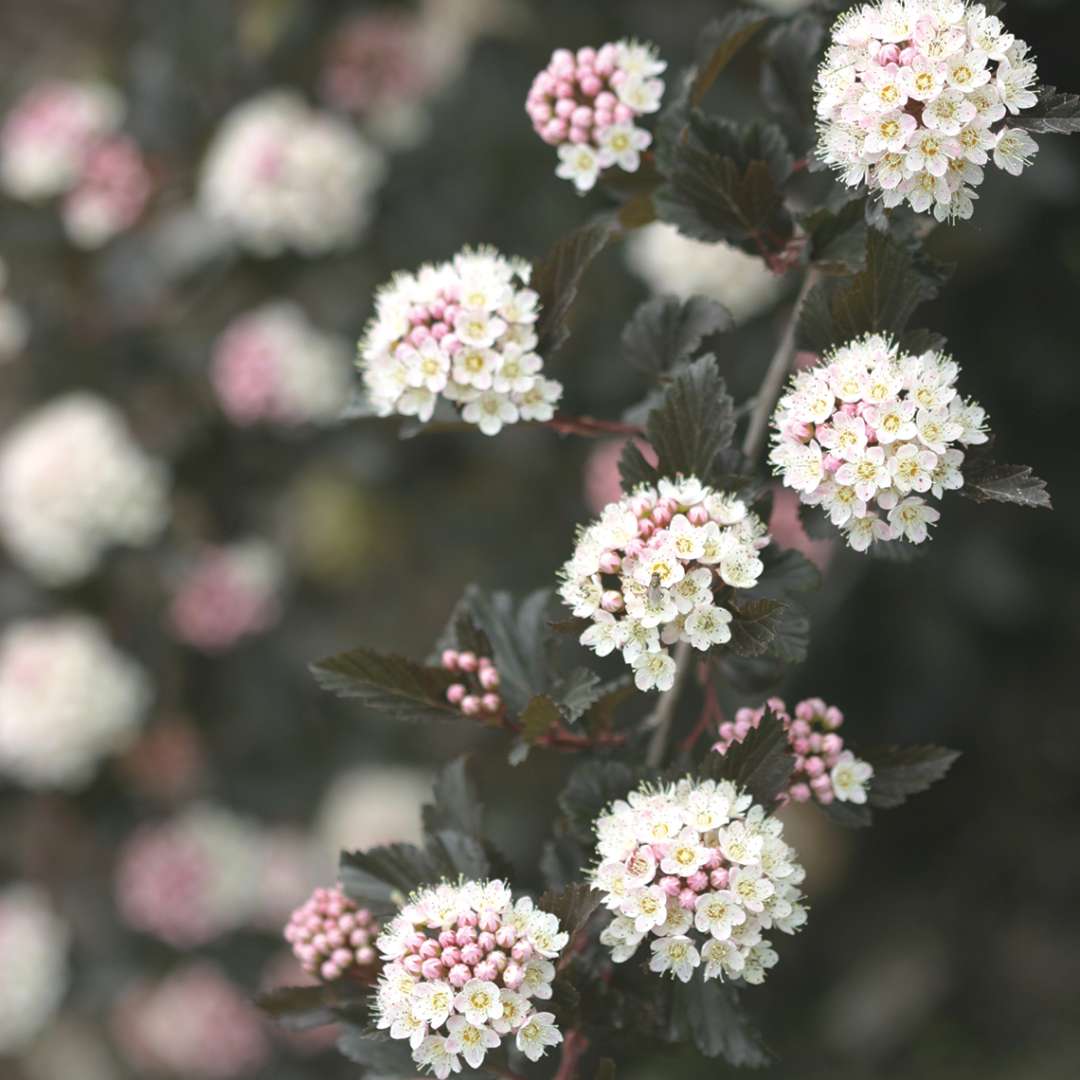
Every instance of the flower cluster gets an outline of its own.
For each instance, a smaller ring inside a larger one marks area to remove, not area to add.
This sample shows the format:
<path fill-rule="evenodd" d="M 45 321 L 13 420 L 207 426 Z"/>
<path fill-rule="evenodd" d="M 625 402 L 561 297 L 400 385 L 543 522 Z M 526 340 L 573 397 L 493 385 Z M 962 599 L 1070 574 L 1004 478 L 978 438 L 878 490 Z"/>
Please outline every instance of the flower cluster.
<path fill-rule="evenodd" d="M 718 594 L 725 588 L 746 589 L 755 586 L 763 568 L 757 553 L 770 542 L 764 523 L 738 499 L 703 485 L 695 477 L 660 480 L 658 488 L 641 485 L 628 497 L 606 507 L 598 520 L 579 532 L 573 557 L 563 566 L 560 595 L 576 616 L 593 620 L 580 641 L 601 657 L 618 649 L 634 671 L 638 689 L 667 691 L 674 684 L 675 664 L 666 647 L 684 641 L 703 652 L 730 639 L 731 613 L 720 603 Z"/>
<path fill-rule="evenodd" d="M 1013 36 L 981 3 L 969 4 L 959 0 L 885 0 L 852 9 L 839 17 L 816 84 L 820 137 L 817 154 L 851 187 L 866 183 L 891 208 L 906 202 L 917 212 L 932 211 L 939 221 L 971 218 L 984 167 L 993 156 L 994 165 L 1018 176 L 1039 148 L 1025 130 L 995 124 L 1036 104 L 1036 68 L 1025 42 Z"/>
<path fill-rule="evenodd" d="M 782 823 L 729 782 L 685 780 L 657 787 L 645 784 L 614 804 L 596 822 L 599 862 L 590 875 L 593 888 L 604 894 L 603 904 L 616 915 L 599 938 L 619 964 L 633 956 L 646 936 L 652 936 L 650 970 L 689 982 L 695 969 L 704 964 L 704 978 L 740 978 L 749 983 L 761 983 L 778 958 L 762 932 L 775 929 L 792 934 L 807 921 L 798 886 L 805 876 L 792 848 L 782 839 Z"/>
<path fill-rule="evenodd" d="M 27 318 L 22 308 L 8 297 L 6 292 L 7 282 L 7 269 L 3 259 L 0 259 L 0 364 L 15 357 L 23 350 L 29 335 L 29 326 Z"/>
<path fill-rule="evenodd" d="M 259 1014 L 243 992 L 229 980 L 217 965 L 198 961 L 179 968 L 154 985 L 139 983 L 130 987 L 118 1003 L 111 1021 L 116 1042 L 132 1067 L 141 1075 L 167 1075 L 196 1080 L 225 1080 L 257 1073 L 269 1060 L 272 1051 Z"/>
<path fill-rule="evenodd" d="M 270 302 L 231 321 L 215 344 L 211 377 L 221 407 L 232 422 L 243 427 L 261 421 L 284 426 L 330 422 L 341 416 L 350 396 L 351 376 L 349 350 L 344 340 L 316 329 L 299 306 L 287 301 Z"/>
<path fill-rule="evenodd" d="M 123 749 L 134 737 L 151 696 L 150 683 L 142 669 L 113 647 L 100 623 L 83 615 L 63 615 L 12 622 L 0 638 L 0 771 L 31 787 L 77 788 L 89 782 L 101 758 Z"/>
<path fill-rule="evenodd" d="M 222 807 L 202 803 L 188 808 L 181 815 L 161 823 L 143 825 L 133 833 L 120 853 L 115 875 L 116 907 L 130 926 L 180 949 L 202 945 L 247 923 L 258 911 L 264 851 L 262 831 L 253 823 Z"/>
<path fill-rule="evenodd" d="M 531 268 L 524 260 L 507 259 L 491 248 L 464 249 L 449 262 L 425 266 L 416 274 L 400 273 L 377 293 L 375 313 L 360 344 L 360 366 L 371 403 L 380 417 L 396 413 L 429 421 L 440 396 L 458 406 L 462 418 L 490 436 L 518 420 L 550 421 L 563 386 L 541 374 L 543 362 L 535 350 L 538 340 L 534 327 L 539 315 L 538 294 L 527 287 Z"/>
<path fill-rule="evenodd" d="M 32 1039 L 49 1023 L 66 991 L 68 983 L 67 956 L 69 931 L 51 909 L 48 897 L 37 887 L 27 884 L 10 885 L 0 893 L 0 969 L 4 974 L 0 982 L 0 1057 L 19 1050 Z"/>
<path fill-rule="evenodd" d="M 365 142 L 352 128 L 329 113 L 309 108 L 299 96 L 287 91 L 268 91 L 234 108 L 217 132 L 203 165 L 199 197 L 204 214 L 234 239 L 257 256 L 273 256 L 291 248 L 303 255 L 313 256 L 353 244 L 370 217 L 372 195 L 386 172 L 381 154 Z"/>
<path fill-rule="evenodd" d="M 278 596 L 284 571 L 280 555 L 272 546 L 260 540 L 248 540 L 227 545 L 207 547 L 180 581 L 170 604 L 170 622 L 174 633 L 179 640 L 207 652 L 216 652 L 230 648 L 243 638 L 264 631 L 276 622 L 280 612 Z"/>
<path fill-rule="evenodd" d="M 472 652 L 447 649 L 441 654 L 441 666 L 446 670 L 461 674 L 462 680 L 451 685 L 446 692 L 447 700 L 467 716 L 487 715 L 496 716 L 503 710 L 503 700 L 497 692 L 500 682 L 499 674 L 490 657 L 478 656 Z"/>
<path fill-rule="evenodd" d="M 38 579 L 52 586 L 73 583 L 93 571 L 110 543 L 145 545 L 156 537 L 168 516 L 167 471 L 132 441 L 120 412 L 106 400 L 85 392 L 75 392 L 55 400 L 21 419 L 8 431 L 0 449 L 0 534 L 13 558 Z"/>
<path fill-rule="evenodd" d="M 742 742 L 751 731 L 757 728 L 768 709 L 780 719 L 794 754 L 793 770 L 788 790 L 780 796 L 782 801 L 806 802 L 813 798 L 824 806 L 836 801 L 864 804 L 867 799 L 867 786 L 873 775 L 873 767 L 845 748 L 844 740 L 837 730 L 843 724 L 843 712 L 819 698 L 805 699 L 796 705 L 792 717 L 783 700 L 773 697 L 759 709 L 742 708 L 737 711 L 734 721 L 724 721 L 719 728 L 720 739 L 712 748 L 723 755 L 735 743 Z"/>
<path fill-rule="evenodd" d="M 907 354 L 888 338 L 871 334 L 828 353 L 821 364 L 796 374 L 772 417 L 774 446 L 769 458 L 786 486 L 798 492 L 803 503 L 821 507 L 855 550 L 864 551 L 874 542 L 905 539 L 917 545 L 928 539 L 928 530 L 941 516 L 922 496 L 928 492 L 940 499 L 946 490 L 962 488 L 964 452 L 956 447 L 986 443 L 985 411 L 974 402 L 965 402 L 954 387 L 960 368 L 951 358 L 941 353 Z"/>
<path fill-rule="evenodd" d="M 308 900 L 293 912 L 285 929 L 284 936 L 305 971 L 329 982 L 345 975 L 364 977 L 372 975 L 376 969 L 377 957 L 373 944 L 378 933 L 378 925 L 368 910 L 360 908 L 337 886 L 331 888 L 317 888 Z"/>
<path fill-rule="evenodd" d="M 525 108 L 537 133 L 546 143 L 558 147 L 559 164 L 555 175 L 572 181 L 581 193 L 592 189 L 601 170 L 615 165 L 630 173 L 640 168 L 641 152 L 653 142 L 649 132 L 633 124 L 641 115 L 658 112 L 665 85 L 659 77 L 666 67 L 653 45 L 624 40 L 596 48 L 584 47 L 574 53 L 566 49 L 555 50 L 547 67 L 536 75 L 528 94 Z"/>
<path fill-rule="evenodd" d="M 389 1030 L 391 1038 L 409 1040 L 416 1063 L 430 1068 L 440 1080 L 460 1070 L 460 1055 L 471 1068 L 480 1068 L 488 1050 L 498 1046 L 504 1036 L 513 1036 L 517 1048 L 534 1062 L 563 1039 L 550 1012 L 535 1012 L 531 999 L 551 999 L 556 957 L 569 941 L 556 916 L 539 909 L 527 898 L 514 901 L 507 885 L 500 881 L 442 884 L 413 895 L 376 941 L 386 965 L 377 987 L 376 1009 L 378 1027 Z"/>
<path fill-rule="evenodd" d="M 16 103 L 0 133 L 0 182 L 10 195 L 28 201 L 64 196 L 62 214 L 65 228 L 72 242 L 83 248 L 97 248 L 136 222 L 152 190 L 151 176 L 138 147 L 131 139 L 119 133 L 125 110 L 123 101 L 112 88 L 96 82 L 49 81 L 35 86 Z"/>

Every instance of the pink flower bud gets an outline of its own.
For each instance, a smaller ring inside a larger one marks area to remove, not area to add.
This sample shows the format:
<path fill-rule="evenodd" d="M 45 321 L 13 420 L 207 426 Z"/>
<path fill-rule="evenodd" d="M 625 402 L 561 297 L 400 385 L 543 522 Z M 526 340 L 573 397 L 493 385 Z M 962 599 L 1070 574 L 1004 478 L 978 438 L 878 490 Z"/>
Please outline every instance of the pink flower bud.
<path fill-rule="evenodd" d="M 502 975 L 503 984 L 510 990 L 516 990 L 523 984 L 525 975 L 524 968 L 515 962 L 511 962 L 507 966 Z"/>
<path fill-rule="evenodd" d="M 498 694 L 492 693 L 487 693 L 482 696 L 481 703 L 483 711 L 491 715 L 499 713 L 502 707 L 502 699 Z"/>
<path fill-rule="evenodd" d="M 487 930 L 482 930 L 478 937 L 477 944 L 486 954 L 496 947 L 496 940 L 494 932 Z"/>
<path fill-rule="evenodd" d="M 822 743 L 822 750 L 825 754 L 832 755 L 838 754 L 843 748 L 844 743 L 842 737 L 831 732 L 823 736 Z"/>
<path fill-rule="evenodd" d="M 478 935 L 476 927 L 477 916 L 471 912 L 458 917 L 459 927 L 456 932 L 457 944 L 462 947 L 468 944 L 472 944 L 476 942 Z"/>
<path fill-rule="evenodd" d="M 494 981 L 498 976 L 499 972 L 496 965 L 491 960 L 485 960 L 475 966 L 474 971 L 474 977 L 487 981 Z"/>
<path fill-rule="evenodd" d="M 461 711 L 466 715 L 471 716 L 478 715 L 482 709 L 482 705 L 481 700 L 478 696 L 470 694 L 463 698 L 460 704 Z"/>
<path fill-rule="evenodd" d="M 631 122 L 635 117 L 635 111 L 630 107 L 620 102 L 613 108 L 613 115 L 616 123 L 623 124 Z"/>
<path fill-rule="evenodd" d="M 710 519 L 708 511 L 704 505 L 699 504 L 689 508 L 686 515 L 691 524 L 698 526 L 706 525 Z"/>
<path fill-rule="evenodd" d="M 810 752 L 810 744 L 808 738 L 796 738 L 791 741 L 792 748 L 797 755 L 804 755 Z"/>
<path fill-rule="evenodd" d="M 439 933 L 438 942 L 442 948 L 446 948 L 456 946 L 458 942 L 457 936 L 453 930 L 443 930 Z"/>
<path fill-rule="evenodd" d="M 461 989 L 472 977 L 472 969 L 464 964 L 460 964 L 452 967 L 447 976 L 448 980 L 454 988 Z"/>
<path fill-rule="evenodd" d="M 417 953 L 424 959 L 429 959 L 438 956 L 441 950 L 439 943 L 434 939 L 427 939 Z"/>
<path fill-rule="evenodd" d="M 405 969 L 410 975 L 417 976 L 421 974 L 424 961 L 416 954 L 409 954 L 402 960 L 402 964 Z"/>
<path fill-rule="evenodd" d="M 709 874 L 711 886 L 715 889 L 720 890 L 727 888 L 729 880 L 729 871 L 725 868 L 721 867 L 712 870 Z"/>
<path fill-rule="evenodd" d="M 843 724 L 844 716 L 840 709 L 834 706 L 830 706 L 825 710 L 824 719 L 825 726 L 832 730 L 838 728 Z"/>
<path fill-rule="evenodd" d="M 528 941 L 518 941 L 513 946 L 511 952 L 512 959 L 517 962 L 522 964 L 527 963 L 533 954 L 533 947 Z"/>
<path fill-rule="evenodd" d="M 735 738 L 735 731 L 734 724 L 730 721 L 724 721 L 719 728 L 719 734 L 721 738 L 729 742 Z"/>
<path fill-rule="evenodd" d="M 671 897 L 678 896 L 681 889 L 682 885 L 679 879 L 673 876 L 664 876 L 658 882 L 659 886 L 665 894 Z"/>
<path fill-rule="evenodd" d="M 486 911 L 478 913 L 477 926 L 481 932 L 494 933 L 502 923 L 498 914 L 492 911 Z"/>
<path fill-rule="evenodd" d="M 329 981 L 340 977 L 342 973 L 342 969 L 329 960 L 322 964 L 319 970 L 322 978 Z"/>
<path fill-rule="evenodd" d="M 802 803 L 808 801 L 811 797 L 811 790 L 808 784 L 800 782 L 792 785 L 789 792 L 790 796 L 794 801 Z"/>
<path fill-rule="evenodd" d="M 438 958 L 430 958 L 423 961 L 422 968 L 422 974 L 424 978 L 431 980 L 441 980 L 445 973 L 445 969 Z"/>
<path fill-rule="evenodd" d="M 478 667 L 478 659 L 475 653 L 470 651 L 460 652 L 458 659 L 458 663 L 461 670 L 471 674 L 476 671 Z"/>
<path fill-rule="evenodd" d="M 808 741 L 811 751 L 816 753 L 821 751 L 823 739 L 823 735 L 813 731 L 808 738 Z"/>
<path fill-rule="evenodd" d="M 591 125 L 593 117 L 593 110 L 586 106 L 578 106 L 571 115 L 570 119 L 573 126 L 583 128 L 587 128 Z"/>
<path fill-rule="evenodd" d="M 458 664 L 458 651 L 451 649 L 445 649 L 441 655 L 441 663 L 444 668 L 451 671 L 456 671 Z"/>
<path fill-rule="evenodd" d="M 446 694 L 448 702 L 453 705 L 460 706 L 467 694 L 467 689 L 463 684 L 455 683 L 448 687 Z"/>
<path fill-rule="evenodd" d="M 820 774 L 811 779 L 810 784 L 813 791 L 820 796 L 822 792 L 832 792 L 831 778 L 825 774 Z"/>
<path fill-rule="evenodd" d="M 724 858 L 721 848 L 711 848 L 705 866 L 711 870 L 719 867 L 723 864 Z"/>
<path fill-rule="evenodd" d="M 600 555 L 599 562 L 599 567 L 602 572 L 608 574 L 612 574 L 617 573 L 620 568 L 622 560 L 619 554 L 613 550 L 607 550 Z"/>
<path fill-rule="evenodd" d="M 509 958 L 502 950 L 495 950 L 488 955 L 488 961 L 495 965 L 497 971 L 501 973 L 508 966 Z"/>
<path fill-rule="evenodd" d="M 503 925 L 498 930 L 495 935 L 496 942 L 500 948 L 507 949 L 512 948 L 517 940 L 517 934 L 513 927 L 508 925 Z"/>
<path fill-rule="evenodd" d="M 592 66 L 595 62 L 597 58 L 597 52 L 593 47 L 582 47 L 577 50 L 576 59 L 578 65 Z"/>
<path fill-rule="evenodd" d="M 580 81 L 580 90 L 585 97 L 594 98 L 600 93 L 603 87 L 602 79 L 595 74 L 590 74 L 583 77 Z"/>
<path fill-rule="evenodd" d="M 624 602 L 621 592 L 614 590 L 607 590 L 602 594 L 600 607 L 605 611 L 614 614 L 621 610 Z"/>
<path fill-rule="evenodd" d="M 651 516 L 654 523 L 660 527 L 666 527 L 670 522 L 673 516 L 671 511 L 667 506 L 660 505 L 654 509 Z"/>
<path fill-rule="evenodd" d="M 478 675 L 481 686 L 487 690 L 494 690 L 500 685 L 500 678 L 497 670 L 489 664 L 488 666 L 481 666 Z"/>
<path fill-rule="evenodd" d="M 371 947 L 366 945 L 355 950 L 356 963 L 362 966 L 373 964 L 376 958 L 375 950 Z"/>
<path fill-rule="evenodd" d="M 481 962 L 484 958 L 486 952 L 476 943 L 464 946 L 461 950 L 461 955 L 462 963 L 473 966 Z"/>
<path fill-rule="evenodd" d="M 708 887 L 709 881 L 709 875 L 700 869 L 686 879 L 687 886 L 696 893 L 701 893 Z"/>
<path fill-rule="evenodd" d="M 825 765 L 823 760 L 817 756 L 812 756 L 806 759 L 803 768 L 807 775 L 812 778 L 821 776 L 825 771 Z"/>
<path fill-rule="evenodd" d="M 691 888 L 684 888 L 679 892 L 678 897 L 680 906 L 687 910 L 693 911 L 696 907 L 697 895 Z"/>
<path fill-rule="evenodd" d="M 456 947 L 452 946 L 443 949 L 440 955 L 440 959 L 443 965 L 448 969 L 452 968 L 462 962 L 461 950 Z"/>

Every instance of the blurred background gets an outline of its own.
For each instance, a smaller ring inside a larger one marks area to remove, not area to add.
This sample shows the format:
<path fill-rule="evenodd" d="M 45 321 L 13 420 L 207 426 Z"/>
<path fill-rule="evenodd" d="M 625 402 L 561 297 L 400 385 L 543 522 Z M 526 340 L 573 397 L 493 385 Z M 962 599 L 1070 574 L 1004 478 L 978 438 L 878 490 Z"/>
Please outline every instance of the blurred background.
<path fill-rule="evenodd" d="M 335 873 L 337 849 L 415 838 L 431 770 L 470 747 L 494 832 L 529 882 L 567 761 L 535 752 L 523 770 L 508 766 L 506 737 L 467 726 L 399 727 L 317 692 L 305 665 L 360 642 L 422 658 L 467 582 L 525 590 L 550 583 L 578 524 L 612 491 L 617 445 L 566 439 L 539 428 L 398 439 L 396 422 L 332 421 L 351 400 L 349 362 L 378 283 L 480 241 L 532 260 L 606 201 L 599 192 L 579 200 L 522 113 L 527 86 L 553 50 L 635 36 L 655 41 L 674 70 L 691 62 L 701 26 L 727 6 L 713 1 L 445 0 L 371 4 L 347 0 L 4 0 L 0 5 L 0 537 L 0 1076 L 17 1080 L 256 1076 L 275 1080 L 356 1075 L 319 1034 L 295 1038 L 264 1024 L 248 1002 L 257 988 L 302 980 L 279 933 L 292 907 Z M 1027 462 L 1050 483 L 1054 514 L 948 499 L 931 548 L 909 565 L 885 564 L 817 543 L 827 584 L 812 601 L 812 655 L 783 688 L 788 701 L 817 694 L 843 708 L 854 744 L 935 741 L 964 751 L 947 782 L 855 834 L 806 809 L 787 824 L 809 870 L 810 923 L 749 1003 L 781 1061 L 771 1076 L 1056 1080 L 1080 1074 L 1080 864 L 1080 731 L 1071 689 L 1080 642 L 1075 412 L 1080 393 L 1075 307 L 1080 296 L 1080 144 L 1046 135 L 1035 165 L 1020 181 L 989 169 L 973 222 L 933 234 L 931 252 L 958 265 L 954 280 L 916 320 L 947 335 L 967 392 L 989 409 L 999 460 Z M 706 293 L 728 304 L 741 322 L 719 359 L 738 395 L 754 392 L 793 290 L 739 254 L 689 247 L 654 225 L 603 255 L 586 278 L 568 345 L 547 367 L 566 387 L 566 411 L 616 418 L 647 389 L 619 356 L 619 329 L 652 292 Z M 1076 88 L 1080 23 L 1072 0 L 1015 0 L 1007 27 L 1033 45 L 1043 82 Z M 745 116 L 761 110 L 753 48 L 726 73 L 711 107 Z M 273 190 L 275 171 L 303 139 L 316 172 L 315 192 Z M 666 1056 L 627 1076 L 720 1076 L 725 1066 Z M 806 544 L 782 500 L 775 525 L 786 544 Z M 800 0 L 769 0 L 773 11 L 795 12 Z"/>

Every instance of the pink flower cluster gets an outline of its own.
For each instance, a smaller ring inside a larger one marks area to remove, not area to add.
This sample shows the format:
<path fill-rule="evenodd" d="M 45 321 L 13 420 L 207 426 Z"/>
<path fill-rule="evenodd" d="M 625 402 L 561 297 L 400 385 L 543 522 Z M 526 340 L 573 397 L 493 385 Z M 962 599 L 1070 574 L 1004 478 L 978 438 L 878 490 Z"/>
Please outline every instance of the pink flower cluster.
<path fill-rule="evenodd" d="M 170 620 L 174 634 L 182 641 L 206 652 L 218 652 L 232 647 L 241 639 L 264 631 L 275 623 L 280 612 L 278 596 L 282 573 L 280 560 L 273 548 L 263 542 L 254 540 L 222 546 L 208 546 L 181 581 L 171 603 Z"/>
<path fill-rule="evenodd" d="M 380 929 L 368 910 L 360 908 L 337 886 L 330 888 L 317 888 L 309 899 L 293 912 L 284 931 L 284 936 L 305 971 L 329 982 L 346 974 L 361 977 L 375 976 L 377 956 L 373 943 Z"/>
<path fill-rule="evenodd" d="M 783 699 L 772 697 L 758 709 L 742 708 L 737 711 L 734 721 L 725 721 L 719 728 L 720 739 L 712 749 L 723 754 L 733 745 L 744 740 L 750 732 L 758 727 L 767 710 L 771 710 L 782 722 L 795 757 L 791 780 L 787 792 L 780 796 L 781 801 L 807 802 L 813 799 L 825 806 L 836 800 L 865 803 L 865 784 L 873 773 L 869 764 L 856 760 L 837 730 L 843 723 L 844 715 L 837 707 L 828 705 L 820 698 L 805 699 L 796 705 L 791 716 Z"/>
<path fill-rule="evenodd" d="M 136 223 L 152 191 L 152 179 L 140 149 L 130 138 L 118 132 L 124 113 L 123 102 L 111 88 L 95 83 L 51 81 L 36 85 L 16 103 L 0 134 L 0 181 L 12 196 L 28 201 L 63 196 L 62 218 L 70 240 L 85 249 L 97 248 Z"/>
<path fill-rule="evenodd" d="M 112 1027 L 117 1042 L 126 1059 L 143 1075 L 163 1073 L 191 1080 L 226 1080 L 255 1073 L 267 1063 L 271 1048 L 259 1014 L 247 998 L 216 965 L 197 963 L 176 970 L 154 986 L 137 985 L 124 995 L 114 1013 Z"/>
<path fill-rule="evenodd" d="M 465 716 L 485 715 L 492 716 L 498 715 L 503 709 L 503 700 L 497 692 L 500 682 L 499 674 L 491 658 L 477 655 L 470 651 L 447 649 L 441 654 L 441 666 L 446 670 L 462 674 L 462 681 L 454 683 L 447 689 L 446 696 L 448 701 L 459 708 Z"/>
<path fill-rule="evenodd" d="M 651 144 L 651 134 L 633 124 L 639 116 L 659 110 L 664 84 L 657 76 L 667 67 L 659 58 L 654 47 L 625 40 L 596 48 L 584 47 L 575 52 L 565 49 L 555 50 L 547 67 L 536 75 L 527 97 L 526 110 L 538 135 L 546 142 L 558 148 L 561 163 L 556 175 L 573 181 L 580 192 L 592 188 L 601 169 L 617 165 L 629 173 L 638 170 L 641 152 Z"/>

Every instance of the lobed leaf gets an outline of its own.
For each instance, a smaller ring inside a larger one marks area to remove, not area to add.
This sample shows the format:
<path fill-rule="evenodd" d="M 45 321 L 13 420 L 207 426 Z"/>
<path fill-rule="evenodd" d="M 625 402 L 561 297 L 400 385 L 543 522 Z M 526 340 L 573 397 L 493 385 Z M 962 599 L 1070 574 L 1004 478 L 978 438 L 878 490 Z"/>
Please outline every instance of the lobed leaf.
<path fill-rule="evenodd" d="M 561 715 L 559 708 L 553 699 L 546 695 L 538 695 L 532 699 L 521 713 L 519 720 L 521 725 L 520 735 L 526 744 L 534 744 L 548 734 L 553 726 L 559 722 Z"/>
<path fill-rule="evenodd" d="M 816 14 L 807 12 L 782 22 L 769 33 L 764 42 L 765 59 L 761 71 L 761 92 L 766 105 L 776 114 L 793 146 L 802 153 L 811 146 L 815 137 L 815 117 L 813 87 L 827 32 L 823 20 Z"/>
<path fill-rule="evenodd" d="M 733 329 L 734 321 L 729 311 L 720 304 L 705 297 L 694 296 L 684 302 L 673 296 L 659 296 L 647 301 L 638 308 L 622 333 L 621 341 L 623 354 L 631 366 L 653 378 L 663 375 L 692 358 L 697 349 L 706 338 Z"/>
<path fill-rule="evenodd" d="M 543 910 L 557 916 L 563 930 L 569 933 L 571 938 L 584 928 L 590 917 L 600 904 L 601 894 L 582 882 L 576 882 L 560 890 L 549 890 L 540 897 L 537 906 Z"/>
<path fill-rule="evenodd" d="M 1038 100 L 1036 105 L 1017 116 L 1008 118 L 1007 126 L 1022 129 L 1032 133 L 1071 134 L 1080 132 L 1080 95 L 1066 92 L 1058 92 L 1053 86 L 1043 86 L 1038 89 Z"/>
<path fill-rule="evenodd" d="M 1051 498 L 1045 482 L 1034 474 L 1029 466 L 1000 464 L 988 459 L 981 458 L 966 460 L 963 466 L 964 486 L 959 489 L 959 493 L 977 502 L 983 503 L 993 501 L 1034 508 L 1052 509 Z"/>
<path fill-rule="evenodd" d="M 733 743 L 724 754 L 710 750 L 705 759 L 701 770 L 703 775 L 716 780 L 730 780 L 740 788 L 749 791 L 755 801 L 766 807 L 773 806 L 777 797 L 790 785 L 794 761 L 787 735 L 779 717 L 768 708 L 759 725 L 750 731 L 743 741 Z"/>
<path fill-rule="evenodd" d="M 892 808 L 903 804 L 909 796 L 926 790 L 933 784 L 944 777 L 960 755 L 958 751 L 932 745 L 874 748 L 859 754 L 874 767 L 874 774 L 869 784 L 868 805 L 878 808 Z"/>
<path fill-rule="evenodd" d="M 333 1007 L 337 996 L 330 986 L 317 985 L 313 986 L 278 987 L 256 995 L 256 1005 L 271 1018 L 290 1030 L 303 1031 L 333 1023 L 338 1019 Z"/>
<path fill-rule="evenodd" d="M 692 83 L 689 96 L 690 104 L 698 107 L 715 81 L 739 51 L 771 20 L 759 11 L 743 8 L 735 8 L 708 23 L 701 32 L 699 51 L 702 58 Z"/>
<path fill-rule="evenodd" d="M 483 808 L 476 788 L 467 773 L 467 757 L 462 755 L 440 770 L 433 784 L 433 802 L 422 807 L 422 817 L 426 831 L 433 832 L 447 828 L 453 829 L 465 835 L 480 838 L 483 833 Z"/>
<path fill-rule="evenodd" d="M 699 1052 L 709 1058 L 721 1057 L 734 1067 L 761 1067 L 771 1063 L 773 1058 L 742 1008 L 736 988 L 717 980 L 705 981 L 698 976 L 687 983 L 675 984 L 673 996 L 673 1027 L 677 1038 L 685 1039 L 688 1033 Z"/>

